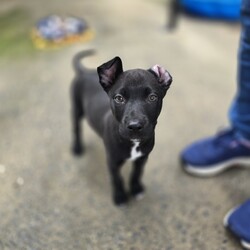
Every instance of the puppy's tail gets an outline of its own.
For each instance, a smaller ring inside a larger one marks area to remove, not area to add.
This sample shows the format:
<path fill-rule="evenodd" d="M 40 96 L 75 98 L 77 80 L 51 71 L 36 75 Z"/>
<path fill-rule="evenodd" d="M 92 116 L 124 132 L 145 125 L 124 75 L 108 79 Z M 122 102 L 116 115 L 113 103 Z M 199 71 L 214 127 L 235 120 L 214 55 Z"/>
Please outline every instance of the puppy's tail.
<path fill-rule="evenodd" d="M 75 55 L 73 59 L 73 67 L 77 74 L 78 73 L 84 72 L 85 68 L 81 63 L 80 61 L 85 57 L 92 55 L 96 52 L 95 51 L 94 49 L 88 49 L 90 50 L 82 51 L 80 52 Z"/>

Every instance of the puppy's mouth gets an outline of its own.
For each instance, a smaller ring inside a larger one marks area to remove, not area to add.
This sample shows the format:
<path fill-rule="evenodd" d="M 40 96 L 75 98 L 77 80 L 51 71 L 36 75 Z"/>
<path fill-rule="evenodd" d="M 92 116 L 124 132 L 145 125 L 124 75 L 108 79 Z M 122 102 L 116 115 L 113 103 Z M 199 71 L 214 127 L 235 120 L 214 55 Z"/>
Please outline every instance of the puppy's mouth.
<path fill-rule="evenodd" d="M 141 139 L 139 138 L 134 138 L 136 139 L 131 139 L 132 142 L 135 143 L 141 142 Z"/>
<path fill-rule="evenodd" d="M 134 142 L 134 143 L 143 141 L 145 138 L 144 136 L 137 136 L 133 135 L 135 136 L 128 136 L 128 139 L 133 142 Z"/>
<path fill-rule="evenodd" d="M 150 128 L 141 130 L 142 131 L 135 131 L 137 132 L 131 131 L 123 126 L 122 125 L 119 129 L 119 132 L 122 138 L 135 142 L 140 142 L 152 137 L 152 136 L 154 133 L 155 132 L 151 129 Z"/>

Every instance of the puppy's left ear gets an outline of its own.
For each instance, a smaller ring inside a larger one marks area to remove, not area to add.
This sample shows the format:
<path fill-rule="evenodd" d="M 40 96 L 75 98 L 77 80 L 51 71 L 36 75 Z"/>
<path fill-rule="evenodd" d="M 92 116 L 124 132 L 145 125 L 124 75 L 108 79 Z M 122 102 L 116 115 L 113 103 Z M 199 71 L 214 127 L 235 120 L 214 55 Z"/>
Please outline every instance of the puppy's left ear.
<path fill-rule="evenodd" d="M 161 84 L 164 89 L 167 90 L 170 86 L 172 82 L 172 77 L 167 70 L 165 70 L 162 66 L 158 65 L 155 65 L 148 70 L 156 76 L 159 83 L 160 84 Z"/>
<path fill-rule="evenodd" d="M 121 61 L 120 57 L 116 57 L 111 60 L 103 64 L 97 68 L 97 70 L 99 77 L 99 81 L 102 86 L 106 92 L 108 92 L 115 82 L 117 78 L 123 71 L 122 61 Z"/>

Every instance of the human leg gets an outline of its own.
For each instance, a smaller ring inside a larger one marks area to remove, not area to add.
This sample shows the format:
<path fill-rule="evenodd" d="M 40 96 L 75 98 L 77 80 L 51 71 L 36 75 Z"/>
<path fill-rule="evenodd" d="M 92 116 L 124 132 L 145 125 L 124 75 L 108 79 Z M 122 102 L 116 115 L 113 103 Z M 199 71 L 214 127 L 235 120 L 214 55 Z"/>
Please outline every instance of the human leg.
<path fill-rule="evenodd" d="M 181 162 L 182 160 L 184 170 L 191 174 L 199 176 L 213 176 L 229 168 L 237 166 L 250 166 L 250 0 L 243 0 L 241 12 L 242 16 L 241 20 L 242 24 L 242 30 L 238 58 L 238 87 L 236 96 L 232 104 L 229 115 L 232 128 L 224 132 L 208 138 L 203 139 L 188 146 L 181 154 Z"/>
<path fill-rule="evenodd" d="M 241 16 L 242 30 L 241 35 L 239 51 L 238 58 L 238 83 L 237 94 L 232 104 L 229 116 L 232 126 L 237 132 L 240 137 L 250 140 L 250 0 L 242 0 Z"/>

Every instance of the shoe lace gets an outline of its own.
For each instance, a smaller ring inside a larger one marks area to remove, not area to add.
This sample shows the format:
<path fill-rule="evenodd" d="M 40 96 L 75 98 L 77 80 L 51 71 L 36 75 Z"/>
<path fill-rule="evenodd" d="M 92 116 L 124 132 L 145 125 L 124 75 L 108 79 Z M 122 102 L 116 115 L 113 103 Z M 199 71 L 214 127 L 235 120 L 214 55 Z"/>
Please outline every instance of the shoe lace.
<path fill-rule="evenodd" d="M 219 130 L 216 135 L 214 142 L 216 145 L 228 147 L 236 147 L 239 143 L 239 142 L 236 137 L 235 130 L 231 128 L 229 129 L 227 129 Z"/>
<path fill-rule="evenodd" d="M 250 149 L 250 141 L 243 138 L 238 137 L 236 132 L 234 129 L 230 128 L 231 129 L 223 129 L 218 131 L 215 138 L 214 143 L 217 145 L 226 147 L 233 148 L 237 147 L 238 145 L 242 145 L 245 147 Z"/>

